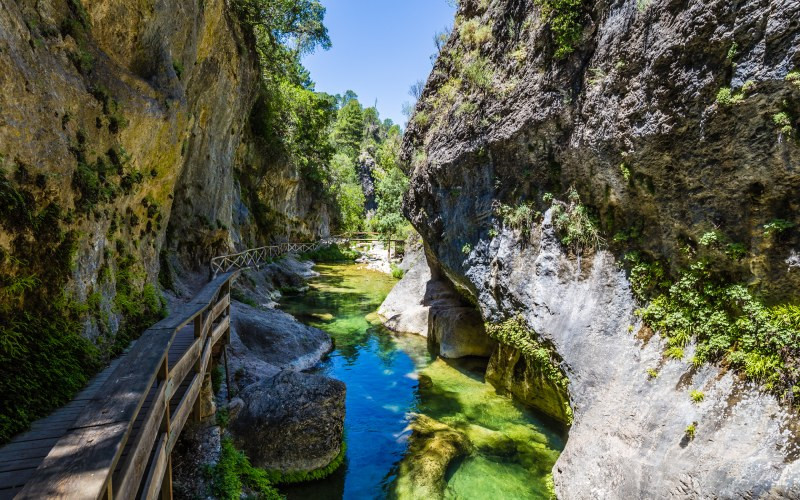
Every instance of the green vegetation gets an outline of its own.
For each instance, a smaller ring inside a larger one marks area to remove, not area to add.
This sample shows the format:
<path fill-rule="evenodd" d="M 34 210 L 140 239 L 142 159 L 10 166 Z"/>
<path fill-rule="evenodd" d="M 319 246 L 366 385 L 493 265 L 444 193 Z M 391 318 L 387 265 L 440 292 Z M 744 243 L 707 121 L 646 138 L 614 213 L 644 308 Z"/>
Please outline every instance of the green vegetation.
<path fill-rule="evenodd" d="M 573 251 L 577 255 L 581 255 L 584 250 L 592 250 L 601 246 L 603 242 L 596 220 L 590 216 L 588 210 L 581 202 L 580 197 L 575 189 L 571 187 L 568 192 L 566 203 L 554 200 L 552 217 L 554 226 L 562 244 Z"/>
<path fill-rule="evenodd" d="M 515 231 L 519 232 L 524 239 L 528 239 L 532 228 L 536 222 L 541 218 L 541 212 L 535 210 L 533 203 L 522 203 L 514 207 L 503 204 L 498 205 L 495 210 L 495 214 L 500 217 L 505 225 Z"/>
<path fill-rule="evenodd" d="M 694 403 L 698 404 L 704 401 L 705 396 L 703 392 L 699 390 L 694 390 L 690 392 L 690 397 Z"/>
<path fill-rule="evenodd" d="M 792 83 L 799 88 L 800 88 L 800 70 L 794 70 L 789 72 L 785 78 L 785 81 Z"/>
<path fill-rule="evenodd" d="M 236 0 L 236 10 L 246 29 L 251 29 L 256 39 L 263 70 L 260 94 L 250 116 L 250 128 L 259 139 L 264 156 L 287 159 L 298 168 L 305 185 L 316 199 L 327 206 L 334 230 L 344 232 L 372 228 L 386 234 L 396 234 L 405 224 L 398 206 L 408 181 L 396 162 L 402 130 L 389 120 L 381 120 L 375 107 L 363 107 L 353 91 L 334 96 L 316 91 L 308 73 L 301 63 L 301 57 L 318 47 L 327 48 L 331 45 L 323 21 L 325 9 L 317 0 Z M 265 172 L 255 172 L 256 175 L 241 176 L 243 195 L 263 233 L 275 232 L 278 218 L 259 197 L 257 186 L 246 185 L 247 178 L 261 178 Z M 369 212 L 365 208 L 365 198 L 358 167 L 364 154 L 375 158 L 378 168 L 372 172 L 375 183 L 375 207 L 370 203 Z"/>
<path fill-rule="evenodd" d="M 573 52 L 582 39 L 583 28 L 581 19 L 584 14 L 584 0 L 535 0 L 536 4 L 540 6 L 542 19 L 549 23 L 550 30 L 556 45 L 555 58 L 563 59 Z"/>
<path fill-rule="evenodd" d="M 742 372 L 750 379 L 761 383 L 764 388 L 783 397 L 794 397 L 800 394 L 800 305 L 784 304 L 768 307 L 750 293 L 744 285 L 731 283 L 717 270 L 710 259 L 702 259 L 691 264 L 674 282 L 667 278 L 660 264 L 637 263 L 631 273 L 631 281 L 635 293 L 642 299 L 651 297 L 650 303 L 636 312 L 649 325 L 667 338 L 668 348 L 664 355 L 677 359 L 683 359 L 685 347 L 692 341 L 697 342 L 693 362 L 698 365 L 707 362 L 721 362 Z"/>
<path fill-rule="evenodd" d="M 776 235 L 780 234 L 789 229 L 795 227 L 795 223 L 788 221 L 784 219 L 773 219 L 768 223 L 764 225 L 764 232 L 765 236 L 769 236 Z"/>
<path fill-rule="evenodd" d="M 787 135 L 791 135 L 794 131 L 791 118 L 788 113 L 784 112 L 779 112 L 772 116 L 773 121 L 779 128 L 782 134 Z"/>
<path fill-rule="evenodd" d="M 206 469 L 206 474 L 211 484 L 211 492 L 214 496 L 223 500 L 239 500 L 245 488 L 254 493 L 261 499 L 279 499 L 283 498 L 273 486 L 267 472 L 252 466 L 244 453 L 236 449 L 231 440 L 227 438 L 222 440 L 220 457 L 218 463 Z"/>
<path fill-rule="evenodd" d="M 693 422 L 693 423 L 687 426 L 685 430 L 685 435 L 688 439 L 689 440 L 693 440 L 695 436 L 696 432 L 696 430 L 697 422 Z"/>
<path fill-rule="evenodd" d="M 311 260 L 317 263 L 353 262 L 358 256 L 358 252 L 355 251 L 348 248 L 342 248 L 335 243 L 301 255 L 302 259 Z"/>
<path fill-rule="evenodd" d="M 729 107 L 739 104 L 744 100 L 748 92 L 751 92 L 754 86 L 753 82 L 748 82 L 737 92 L 728 87 L 724 87 L 719 90 L 716 97 L 716 101 L 720 106 Z"/>
<path fill-rule="evenodd" d="M 391 273 L 394 278 L 398 279 L 402 279 L 405 273 L 405 271 L 393 263 L 391 265 L 390 263 L 391 269 Z"/>
<path fill-rule="evenodd" d="M 346 444 L 342 443 L 340 451 L 330 464 L 322 468 L 305 472 L 283 473 L 276 471 L 269 471 L 252 466 L 249 460 L 243 452 L 237 449 L 228 437 L 222 440 L 220 457 L 217 464 L 207 467 L 205 473 L 211 484 L 211 493 L 216 497 L 222 499 L 238 500 L 243 494 L 247 494 L 249 499 L 253 494 L 259 499 L 283 499 L 282 495 L 275 489 L 274 485 L 298 483 L 322 479 L 328 476 L 340 467 L 344 460 L 346 452 Z"/>
<path fill-rule="evenodd" d="M 648 368 L 646 372 L 647 372 L 648 378 L 652 380 L 653 379 L 657 378 L 659 374 L 657 370 L 652 368 Z"/>
<path fill-rule="evenodd" d="M 492 34 L 493 24 L 490 20 L 488 23 L 483 23 L 479 18 L 472 18 L 459 24 L 459 34 L 463 42 L 470 48 L 478 48 L 491 41 L 493 37 Z"/>
<path fill-rule="evenodd" d="M 46 188 L 46 179 L 29 175 L 25 167 L 18 164 L 14 183 L 7 175 L 0 157 L 0 227 L 11 236 L 11 248 L 0 247 L 0 398 L 4 402 L 0 411 L 0 442 L 6 442 L 16 433 L 26 428 L 29 422 L 45 414 L 54 407 L 64 403 L 81 388 L 100 365 L 98 351 L 82 334 L 82 321 L 89 311 L 87 306 L 74 301 L 64 290 L 72 270 L 79 234 L 65 229 L 65 221 L 73 217 L 58 205 L 37 194 Z"/>

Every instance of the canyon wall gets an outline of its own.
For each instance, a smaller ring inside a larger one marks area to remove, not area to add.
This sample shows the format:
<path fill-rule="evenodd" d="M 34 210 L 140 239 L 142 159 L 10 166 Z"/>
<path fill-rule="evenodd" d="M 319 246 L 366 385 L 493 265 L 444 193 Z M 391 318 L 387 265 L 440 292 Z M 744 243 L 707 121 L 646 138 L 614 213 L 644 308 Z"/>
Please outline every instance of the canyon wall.
<path fill-rule="evenodd" d="M 188 296 L 207 278 L 210 257 L 288 237 L 309 237 L 329 232 L 326 207 L 317 202 L 290 159 L 271 156 L 250 126 L 252 108 L 258 99 L 261 73 L 252 30 L 240 22 L 233 5 L 222 0 L 142 2 L 83 0 L 0 1 L 0 303 L 3 398 L 8 404 L 0 416 L 0 442 L 29 420 L 66 400 L 103 361 L 125 349 L 129 341 L 164 314 L 163 288 Z M 276 224 L 255 215 L 270 211 L 284 217 Z M 33 400 L 22 397 L 27 393 L 37 394 Z"/>
<path fill-rule="evenodd" d="M 719 274 L 732 283 L 740 283 L 767 304 L 796 302 L 800 283 L 798 227 L 800 80 L 800 3 L 791 1 L 615 1 L 546 3 L 533 0 L 461 1 L 455 27 L 433 69 L 404 139 L 404 157 L 413 175 L 404 211 L 423 237 L 435 266 L 491 324 L 519 316 L 538 340 L 553 348 L 567 377 L 574 420 L 567 445 L 554 469 L 555 490 L 561 498 L 758 497 L 792 498 L 800 495 L 796 409 L 791 408 L 792 385 L 783 401 L 724 363 L 691 364 L 696 345 L 690 341 L 679 359 L 665 356 L 668 343 L 640 320 L 630 280 L 630 259 L 664 264 L 664 280 L 673 279 L 703 256 L 712 234 L 731 251 Z M 578 205 L 598 226 L 596 244 L 577 248 L 557 228 L 565 207 Z M 520 357 L 506 352 L 492 359 L 493 380 L 511 390 L 525 381 L 523 365 L 518 376 L 502 360 Z"/>

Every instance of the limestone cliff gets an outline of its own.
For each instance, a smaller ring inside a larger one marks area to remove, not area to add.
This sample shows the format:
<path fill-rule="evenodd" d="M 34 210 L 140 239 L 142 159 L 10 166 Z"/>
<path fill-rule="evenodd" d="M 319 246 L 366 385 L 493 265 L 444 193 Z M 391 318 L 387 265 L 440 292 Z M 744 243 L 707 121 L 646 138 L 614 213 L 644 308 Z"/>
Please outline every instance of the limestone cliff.
<path fill-rule="evenodd" d="M 708 233 L 724 238 L 733 254 L 723 271 L 727 280 L 745 283 L 766 301 L 796 301 L 800 276 L 795 260 L 800 242 L 798 223 L 800 85 L 799 3 L 791 1 L 734 2 L 622 1 L 572 2 L 462 0 L 455 27 L 430 76 L 404 140 L 404 156 L 414 171 L 404 210 L 425 241 L 436 267 L 493 322 L 520 314 L 528 327 L 555 348 L 567 377 L 575 419 L 567 445 L 553 472 L 558 495 L 564 498 L 712 497 L 719 498 L 761 496 L 798 497 L 797 412 L 726 367 L 714 363 L 691 366 L 692 344 L 682 361 L 664 357 L 666 343 L 641 324 L 622 256 L 632 252 L 666 264 L 666 276 L 678 273 L 700 255 Z M 551 203 L 553 198 L 579 197 L 596 219 L 603 243 L 593 251 L 571 248 L 559 234 Z M 527 218 L 510 223 L 513 207 L 523 207 Z M 692 402 L 691 390 L 704 391 L 702 402 Z"/>
<path fill-rule="evenodd" d="M 158 284 L 177 289 L 174 270 L 200 271 L 203 280 L 210 256 L 275 238 L 328 232 L 325 207 L 315 202 L 290 160 L 263 155 L 249 124 L 261 76 L 252 30 L 244 29 L 229 3 L 222 0 L 129 3 L 117 0 L 0 1 L 0 303 L 3 368 L 18 370 L 3 374 L 3 398 L 34 392 L 41 401 L 6 401 L 17 416 L 0 415 L 0 442 L 30 418 L 63 401 L 97 367 L 95 361 L 117 353 L 163 313 Z M 280 225 L 267 226 L 253 214 L 256 200 L 287 218 Z M 59 381 L 57 390 L 41 368 L 51 366 Z M 59 360 L 47 360 L 48 352 L 59 352 Z"/>

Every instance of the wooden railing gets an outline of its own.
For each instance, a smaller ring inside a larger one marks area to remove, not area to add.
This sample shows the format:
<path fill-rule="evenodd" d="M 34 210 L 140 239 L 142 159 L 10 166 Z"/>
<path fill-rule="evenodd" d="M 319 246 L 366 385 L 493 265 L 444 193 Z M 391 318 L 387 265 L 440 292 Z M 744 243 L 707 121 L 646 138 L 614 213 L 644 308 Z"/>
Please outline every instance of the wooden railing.
<path fill-rule="evenodd" d="M 403 252 L 405 241 L 397 239 L 389 239 L 381 237 L 380 233 L 368 232 L 359 232 L 337 235 L 310 243 L 293 242 L 255 248 L 232 254 L 219 256 L 212 259 L 210 265 L 212 278 L 220 273 L 242 270 L 254 267 L 258 267 L 267 263 L 272 259 L 289 254 L 300 254 L 313 251 L 325 246 L 336 244 L 379 242 L 386 244 L 390 257 L 393 244 L 396 252 Z"/>
<path fill-rule="evenodd" d="M 91 402 L 85 408 L 70 431 L 60 438 L 17 498 L 34 499 L 48 498 L 93 499 L 171 497 L 171 452 L 190 415 L 195 421 L 200 419 L 200 391 L 208 368 L 214 345 L 221 339 L 230 340 L 230 285 L 234 273 L 225 273 L 212 280 L 194 299 L 160 322 L 144 332 Z M 168 358 L 170 347 L 178 334 L 184 327 L 193 328 L 194 341 L 171 368 Z M 172 413 L 169 406 L 173 397 L 180 398 Z"/>
<path fill-rule="evenodd" d="M 328 238 L 309 243 L 296 242 L 282 243 L 278 245 L 260 247 L 233 254 L 219 256 L 212 259 L 210 264 L 212 277 L 222 273 L 245 269 L 262 265 L 267 263 L 272 259 L 289 254 L 300 254 L 316 250 L 324 246 L 344 241 L 337 238 Z"/>

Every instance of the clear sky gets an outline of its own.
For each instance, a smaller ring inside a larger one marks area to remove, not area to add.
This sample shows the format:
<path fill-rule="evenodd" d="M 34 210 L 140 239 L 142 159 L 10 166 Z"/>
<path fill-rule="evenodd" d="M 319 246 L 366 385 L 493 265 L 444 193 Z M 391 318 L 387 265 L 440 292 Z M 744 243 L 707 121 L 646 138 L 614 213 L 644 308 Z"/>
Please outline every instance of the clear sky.
<path fill-rule="evenodd" d="M 435 33 L 452 24 L 456 10 L 445 0 L 320 0 L 327 10 L 325 20 L 333 46 L 328 52 L 320 49 L 303 60 L 316 84 L 316 90 L 333 94 L 342 94 L 349 89 L 356 91 L 363 106 L 373 106 L 377 98 L 377 106 L 382 118 L 390 118 L 395 122 L 404 125 L 406 120 L 402 113 L 403 102 L 414 100 L 408 94 L 410 86 L 417 81 L 426 79 L 432 67 L 429 56 L 436 51 L 433 40 Z"/>

